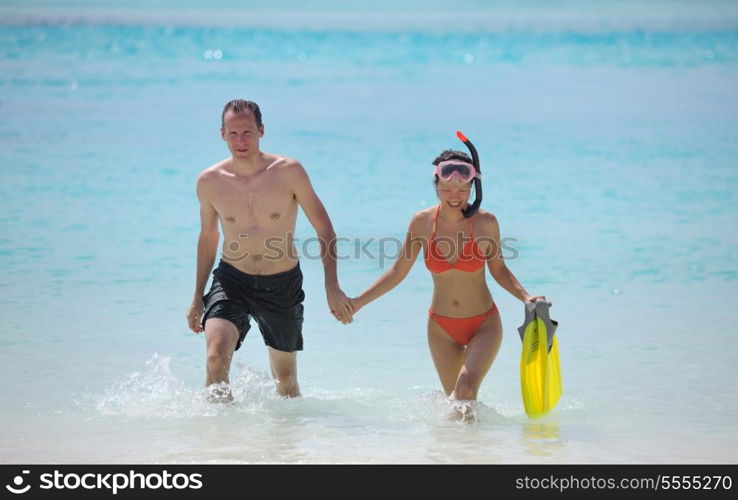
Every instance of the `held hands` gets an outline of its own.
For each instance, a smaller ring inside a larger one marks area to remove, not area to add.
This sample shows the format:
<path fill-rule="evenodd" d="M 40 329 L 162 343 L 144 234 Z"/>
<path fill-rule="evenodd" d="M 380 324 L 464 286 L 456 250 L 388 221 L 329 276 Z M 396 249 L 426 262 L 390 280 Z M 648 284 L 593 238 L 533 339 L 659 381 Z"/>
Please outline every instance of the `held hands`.
<path fill-rule="evenodd" d="M 352 320 L 354 315 L 364 306 L 359 301 L 358 296 L 353 298 L 348 298 L 349 302 L 352 312 Z M 341 319 L 335 310 L 331 310 L 331 312 L 338 321 L 341 321 Z M 347 323 L 342 321 L 345 324 Z"/>
<path fill-rule="evenodd" d="M 201 324 L 201 318 L 203 313 L 204 307 L 203 302 L 201 298 L 195 298 L 192 303 L 186 314 L 187 319 L 189 328 L 196 334 L 202 333 L 204 331 Z"/>
<path fill-rule="evenodd" d="M 354 311 L 351 301 L 340 288 L 338 285 L 332 286 L 326 288 L 326 294 L 329 307 L 331 312 L 337 320 L 344 324 L 352 323 Z"/>

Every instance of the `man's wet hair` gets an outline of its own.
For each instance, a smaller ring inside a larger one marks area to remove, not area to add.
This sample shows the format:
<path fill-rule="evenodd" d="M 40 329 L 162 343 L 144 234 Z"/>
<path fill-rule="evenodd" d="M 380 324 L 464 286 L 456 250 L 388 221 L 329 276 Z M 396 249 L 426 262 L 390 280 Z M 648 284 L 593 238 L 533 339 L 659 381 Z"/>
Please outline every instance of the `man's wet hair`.
<path fill-rule="evenodd" d="M 228 110 L 232 111 L 236 114 L 242 113 L 248 110 L 254 115 L 257 127 L 262 127 L 262 115 L 259 106 L 255 102 L 241 99 L 235 99 L 230 101 L 224 106 L 221 119 L 223 127 L 224 125 L 224 117 Z"/>

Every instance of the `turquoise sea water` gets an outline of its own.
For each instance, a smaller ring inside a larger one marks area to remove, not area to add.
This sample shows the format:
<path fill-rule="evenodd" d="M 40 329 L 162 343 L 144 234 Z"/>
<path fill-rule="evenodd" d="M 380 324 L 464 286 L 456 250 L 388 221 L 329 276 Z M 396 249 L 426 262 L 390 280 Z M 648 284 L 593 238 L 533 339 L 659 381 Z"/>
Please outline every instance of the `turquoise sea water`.
<path fill-rule="evenodd" d="M 0 418 L 0 461 L 6 462 L 611 463 L 738 463 L 738 357 L 735 296 L 738 274 L 738 8 L 733 2 L 597 2 L 563 2 L 554 10 L 545 2 L 412 2 L 403 4 L 271 3 L 119 2 L 74 1 L 0 3 L 0 373 L 3 382 Z M 511 248 L 507 264 L 530 292 L 549 296 L 558 322 L 564 390 L 559 407 L 543 420 L 529 420 L 522 409 L 518 370 L 523 306 L 487 277 L 506 329 L 501 351 L 480 391 L 481 419 L 471 426 L 450 421 L 424 337 L 432 281 L 420 262 L 398 288 L 360 312 L 352 326 L 339 325 L 327 311 L 313 230 L 302 215 L 298 221 L 306 293 L 305 350 L 297 356 L 303 399 L 281 400 L 274 397 L 266 352 L 255 325 L 235 358 L 232 372 L 237 402 L 226 408 L 203 401 L 204 339 L 188 331 L 184 315 L 192 295 L 199 214 L 193 186 L 198 172 L 228 154 L 218 130 L 222 104 L 235 97 L 253 99 L 262 106 L 266 131 L 261 148 L 301 160 L 344 242 L 339 272 L 342 288 L 353 296 L 373 281 L 392 260 L 379 260 L 379 238 L 401 238 L 413 212 L 434 203 L 429 162 L 445 147 L 463 148 L 453 134 L 461 128 L 479 148 L 485 177 L 484 208 L 496 214 Z M 355 251 L 366 241 L 375 258 Z"/>

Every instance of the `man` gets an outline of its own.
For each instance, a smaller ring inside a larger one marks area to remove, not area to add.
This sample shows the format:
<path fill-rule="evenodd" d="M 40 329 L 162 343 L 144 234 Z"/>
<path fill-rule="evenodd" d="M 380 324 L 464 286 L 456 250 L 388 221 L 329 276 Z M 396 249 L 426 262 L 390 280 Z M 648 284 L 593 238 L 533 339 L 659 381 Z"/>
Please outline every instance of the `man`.
<path fill-rule="evenodd" d="M 200 204 L 201 229 L 198 242 L 196 280 L 194 298 L 186 316 L 191 330 L 196 333 L 205 332 L 207 352 L 206 386 L 219 384 L 210 391 L 214 399 L 232 400 L 228 377 L 232 355 L 240 346 L 249 330 L 252 316 L 256 321 L 268 348 L 271 369 L 279 396 L 295 397 L 300 395 L 296 374 L 296 354 L 302 347 L 303 298 L 302 276 L 293 241 L 298 204 L 302 209 L 319 236 L 327 299 L 332 314 L 344 324 L 352 322 L 352 309 L 349 300 L 339 286 L 336 272 L 335 234 L 325 208 L 313 189 L 305 169 L 297 160 L 261 151 L 258 143 L 265 133 L 260 110 L 255 102 L 234 99 L 226 104 L 222 113 L 221 134 L 231 153 L 230 157 L 204 170 L 197 179 L 197 194 Z M 224 234 L 221 261 L 213 273 L 213 282 L 207 294 L 203 295 L 215 259 L 219 238 L 218 221 Z"/>

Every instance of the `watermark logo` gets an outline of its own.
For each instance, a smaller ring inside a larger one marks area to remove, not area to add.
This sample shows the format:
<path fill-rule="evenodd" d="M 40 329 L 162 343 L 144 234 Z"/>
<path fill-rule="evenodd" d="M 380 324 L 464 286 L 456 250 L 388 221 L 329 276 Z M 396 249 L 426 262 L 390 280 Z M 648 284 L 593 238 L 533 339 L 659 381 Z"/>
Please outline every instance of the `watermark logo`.
<path fill-rule="evenodd" d="M 183 490 L 192 489 L 197 490 L 203 488 L 203 477 L 201 473 L 172 473 L 165 469 L 161 471 L 145 473 L 129 470 L 125 473 L 119 472 L 94 472 L 80 473 L 58 471 L 41 473 L 37 478 L 37 490 L 91 490 L 108 491 L 115 495 L 124 490 Z M 32 470 L 22 470 L 22 475 L 16 475 L 10 483 L 5 486 L 8 491 L 16 495 L 25 494 L 32 488 L 30 474 Z"/>
<path fill-rule="evenodd" d="M 400 259 L 415 259 L 420 252 L 425 252 L 431 243 L 428 238 L 421 236 L 407 236 L 403 239 L 395 237 L 337 237 L 329 241 L 319 237 L 300 238 L 289 232 L 284 236 L 272 236 L 250 242 L 248 234 L 238 234 L 238 240 L 227 241 L 223 246 L 222 257 L 229 262 L 240 262 L 248 259 L 268 261 L 296 260 L 302 258 L 309 260 L 324 260 L 328 255 L 339 261 L 354 259 L 367 259 L 377 262 L 380 269 L 384 268 L 387 263 Z M 460 232 L 453 236 L 434 236 L 435 251 L 445 260 L 472 260 L 478 258 L 475 252 L 466 253 L 462 251 L 471 240 L 470 235 Z M 473 240 L 487 259 L 498 257 L 508 261 L 518 258 L 519 253 L 516 247 L 517 239 L 509 237 L 498 239 L 477 235 Z"/>
<path fill-rule="evenodd" d="M 21 475 L 19 475 L 14 477 L 12 482 L 14 486 L 6 485 L 7 490 L 14 494 L 23 494 L 29 491 L 31 487 L 30 483 L 24 486 L 24 477 Z M 21 474 L 30 474 L 30 470 L 23 470 Z"/>

